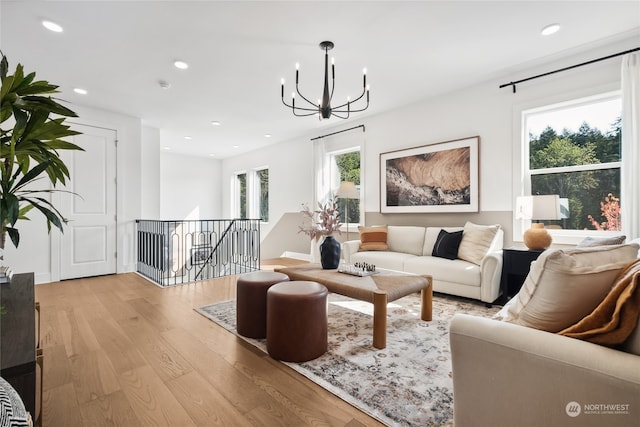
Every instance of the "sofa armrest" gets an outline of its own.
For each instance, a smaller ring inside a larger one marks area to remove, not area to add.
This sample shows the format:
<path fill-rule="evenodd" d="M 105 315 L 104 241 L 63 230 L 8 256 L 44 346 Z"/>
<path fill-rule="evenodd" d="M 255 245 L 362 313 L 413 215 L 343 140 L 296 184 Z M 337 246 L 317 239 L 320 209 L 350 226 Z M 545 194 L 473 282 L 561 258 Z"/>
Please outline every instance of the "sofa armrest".
<path fill-rule="evenodd" d="M 450 337 L 454 391 L 454 423 L 456 427 L 477 426 L 601 426 L 633 425 L 640 411 L 640 356 L 566 337 L 505 322 L 457 313 L 450 323 Z M 597 405 L 616 405 L 617 414 L 588 413 L 593 410 L 604 410 Z M 574 417 L 568 415 L 567 406 L 576 401 L 582 413 Z"/>
<path fill-rule="evenodd" d="M 480 265 L 481 275 L 481 281 L 480 286 L 481 295 L 480 299 L 485 302 L 490 303 L 494 302 L 500 295 L 500 287 L 503 261 L 502 250 L 488 253 L 482 260 Z"/>
<path fill-rule="evenodd" d="M 351 241 L 346 241 L 342 243 L 342 258 L 344 259 L 345 263 L 350 263 L 350 259 L 352 254 L 357 253 L 359 248 L 360 242 L 360 240 L 349 240 Z"/>

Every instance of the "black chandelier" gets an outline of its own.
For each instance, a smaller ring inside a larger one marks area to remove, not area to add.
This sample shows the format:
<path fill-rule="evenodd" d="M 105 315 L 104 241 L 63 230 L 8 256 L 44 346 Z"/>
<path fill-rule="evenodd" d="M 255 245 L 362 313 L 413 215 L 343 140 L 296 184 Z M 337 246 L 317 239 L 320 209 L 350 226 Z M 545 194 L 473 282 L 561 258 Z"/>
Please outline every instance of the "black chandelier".
<path fill-rule="evenodd" d="M 324 87 L 322 99 L 317 104 L 312 102 L 300 93 L 298 85 L 299 79 L 299 65 L 296 63 L 296 75 L 295 92 L 292 93 L 292 99 L 291 104 L 287 104 L 284 98 L 284 78 L 281 82 L 281 95 L 283 104 L 292 109 L 294 115 L 300 117 L 318 114 L 320 120 L 329 118 L 333 116 L 343 119 L 348 119 L 351 112 L 360 112 L 366 110 L 369 105 L 369 88 L 366 82 L 366 68 L 363 73 L 363 92 L 356 99 L 352 100 L 348 97 L 347 102 L 336 107 L 331 107 L 331 102 L 335 86 L 335 66 L 332 59 L 332 79 L 331 92 L 329 92 L 328 71 L 328 51 L 334 47 L 334 43 L 330 41 L 322 41 L 319 46 L 325 53 L 325 64 Z M 296 93 L 310 105 L 304 107 L 296 106 L 295 101 Z M 362 99 L 366 92 L 366 104 L 362 107 L 354 109 L 353 104 Z"/>

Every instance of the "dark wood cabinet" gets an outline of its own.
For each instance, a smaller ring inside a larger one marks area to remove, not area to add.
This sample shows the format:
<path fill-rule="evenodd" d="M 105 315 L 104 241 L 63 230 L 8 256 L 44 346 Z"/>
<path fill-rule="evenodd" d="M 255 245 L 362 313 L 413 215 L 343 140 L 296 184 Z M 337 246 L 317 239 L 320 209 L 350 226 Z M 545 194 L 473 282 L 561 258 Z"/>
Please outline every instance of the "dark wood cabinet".
<path fill-rule="evenodd" d="M 532 250 L 512 248 L 507 248 L 503 250 L 503 265 L 501 279 L 501 288 L 502 294 L 499 301 L 505 303 L 512 297 L 518 293 L 524 282 L 530 270 L 531 263 L 537 259 L 543 251 L 541 250 Z"/>
<path fill-rule="evenodd" d="M 14 274 L 10 282 L 0 284 L 0 305 L 4 307 L 5 313 L 0 318 L 0 375 L 15 389 L 22 399 L 25 407 L 30 413 L 35 424 L 39 425 L 41 421 L 40 417 L 41 405 L 42 358 L 41 352 L 39 348 L 39 332 L 36 327 L 39 322 L 39 307 L 35 301 L 33 272 L 32 273 Z"/>

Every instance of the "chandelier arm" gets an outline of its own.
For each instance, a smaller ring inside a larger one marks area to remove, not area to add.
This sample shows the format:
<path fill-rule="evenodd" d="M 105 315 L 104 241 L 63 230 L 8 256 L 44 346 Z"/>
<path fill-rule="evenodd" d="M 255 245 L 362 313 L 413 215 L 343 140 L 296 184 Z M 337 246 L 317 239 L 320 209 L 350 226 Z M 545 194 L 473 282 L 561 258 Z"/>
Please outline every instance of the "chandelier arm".
<path fill-rule="evenodd" d="M 348 111 L 346 116 L 342 116 L 338 114 L 337 115 L 335 110 L 332 110 L 332 111 L 331 115 L 341 119 L 348 119 L 350 115 L 350 114 Z M 341 113 L 345 111 L 340 111 Z"/>
<path fill-rule="evenodd" d="M 317 108 L 317 104 L 316 104 L 305 97 L 299 90 L 298 84 L 296 82 L 296 91 L 299 96 L 308 103 L 313 106 Z M 297 106 L 296 108 L 298 108 Z"/>
<path fill-rule="evenodd" d="M 291 104 L 287 104 L 283 97 L 282 99 L 282 103 L 287 107 L 291 108 L 295 110 L 308 111 L 313 112 L 310 114 L 307 115 L 317 114 L 318 110 L 317 108 L 311 108 L 301 107 L 295 106 Z"/>
<path fill-rule="evenodd" d="M 353 105 L 358 101 L 363 98 L 364 94 L 365 96 L 366 91 L 365 91 L 357 98 L 355 100 L 349 101 L 343 104 L 337 106 L 333 109 L 343 112 L 345 112 L 345 110 L 339 110 L 341 109 L 349 104 Z M 353 112 L 358 110 L 356 110 L 351 110 Z M 367 107 L 368 105 L 368 100 L 367 102 Z M 359 110 L 359 111 L 363 111 L 361 110 Z"/>
<path fill-rule="evenodd" d="M 365 111 L 368 107 L 369 105 L 367 104 L 366 106 L 359 109 L 354 109 L 352 108 L 348 110 L 332 110 L 332 112 L 336 111 L 340 113 L 350 112 L 351 113 L 360 112 Z"/>
<path fill-rule="evenodd" d="M 292 111 L 294 115 L 294 116 L 301 117 L 316 115 L 318 114 L 317 110 L 301 109 L 297 107 L 293 108 L 292 107 Z M 301 114 L 297 113 L 296 110 L 302 110 L 309 111 L 313 111 L 313 112 Z"/>

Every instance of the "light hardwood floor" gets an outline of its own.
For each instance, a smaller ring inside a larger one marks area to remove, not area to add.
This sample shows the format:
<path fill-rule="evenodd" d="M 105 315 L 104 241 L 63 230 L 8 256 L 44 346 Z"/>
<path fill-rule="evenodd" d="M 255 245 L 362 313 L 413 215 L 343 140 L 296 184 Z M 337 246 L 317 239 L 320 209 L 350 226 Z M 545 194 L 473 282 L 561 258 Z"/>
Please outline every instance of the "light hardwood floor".
<path fill-rule="evenodd" d="M 36 297 L 41 305 L 41 341 L 44 351 L 43 426 L 245 426 L 381 426 L 378 422 L 195 312 L 193 307 L 235 298 L 235 276 L 162 289 L 133 273 L 36 285 Z M 265 269 L 276 264 L 286 264 L 286 259 L 262 263 Z"/>

